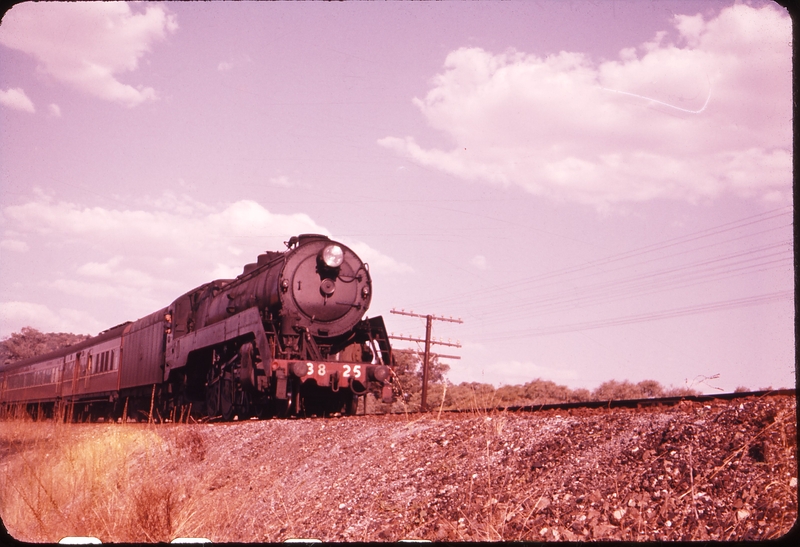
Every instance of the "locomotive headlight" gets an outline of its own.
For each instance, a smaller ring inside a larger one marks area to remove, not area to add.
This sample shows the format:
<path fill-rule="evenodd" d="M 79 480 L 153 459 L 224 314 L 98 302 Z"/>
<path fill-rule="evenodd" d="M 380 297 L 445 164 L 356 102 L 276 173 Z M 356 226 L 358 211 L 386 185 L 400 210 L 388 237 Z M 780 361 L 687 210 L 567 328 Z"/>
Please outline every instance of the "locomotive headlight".
<path fill-rule="evenodd" d="M 323 263 L 330 268 L 338 268 L 343 263 L 343 249 L 338 245 L 329 245 L 323 249 L 321 256 Z"/>

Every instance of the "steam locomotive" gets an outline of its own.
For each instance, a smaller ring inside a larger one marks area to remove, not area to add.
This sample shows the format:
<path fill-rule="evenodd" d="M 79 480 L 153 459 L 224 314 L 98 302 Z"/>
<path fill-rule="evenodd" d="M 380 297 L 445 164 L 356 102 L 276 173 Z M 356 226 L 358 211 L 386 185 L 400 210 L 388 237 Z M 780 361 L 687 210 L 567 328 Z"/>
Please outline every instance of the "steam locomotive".
<path fill-rule="evenodd" d="M 62 416 L 68 419 L 119 418 L 176 419 L 190 414 L 226 420 L 268 416 L 354 414 L 370 391 L 387 403 L 393 400 L 391 377 L 392 351 L 382 317 L 363 318 L 372 298 L 372 285 L 368 267 L 351 249 L 322 235 L 307 234 L 290 238 L 284 251 L 263 253 L 236 278 L 212 281 L 187 292 L 166 307 L 136 321 L 123 323 L 79 344 L 0 368 L 0 403 L 5 409 L 25 407 L 31 413 Z"/>

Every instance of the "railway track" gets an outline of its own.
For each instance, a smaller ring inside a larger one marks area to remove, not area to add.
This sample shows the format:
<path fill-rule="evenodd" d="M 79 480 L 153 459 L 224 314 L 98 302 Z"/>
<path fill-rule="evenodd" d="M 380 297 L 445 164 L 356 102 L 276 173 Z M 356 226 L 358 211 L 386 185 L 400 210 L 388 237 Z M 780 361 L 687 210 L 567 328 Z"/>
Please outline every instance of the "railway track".
<path fill-rule="evenodd" d="M 557 410 L 637 408 L 666 407 L 675 406 L 683 402 L 708 403 L 716 400 L 729 401 L 751 398 L 759 398 L 767 396 L 796 396 L 796 389 L 756 390 L 755 391 L 687 396 L 614 400 L 537 404 L 533 405 L 481 406 L 465 409 L 437 409 L 433 408 L 425 412 L 417 410 L 370 414 L 374 416 L 394 416 L 409 415 L 420 416 L 426 414 L 465 414 L 477 412 L 487 413 L 502 412 L 530 413 Z M 218 418 L 208 419 L 196 419 L 187 417 L 185 423 L 225 425 L 248 422 L 256 419 L 244 420 L 224 421 Z M 153 419 L 158 423 L 175 423 L 170 420 L 163 421 L 159 419 Z M 352 417 L 364 417 L 363 413 Z M 342 418 L 340 414 L 331 417 Z"/>
<path fill-rule="evenodd" d="M 770 395 L 791 396 L 796 396 L 796 389 L 778 389 L 776 390 L 767 390 L 743 392 L 689 396 L 634 399 L 562 403 L 500 407 L 491 410 L 503 410 L 519 412 L 531 412 L 553 410 L 612 408 L 622 408 L 665 407 L 674 406 L 685 401 L 703 403 L 718 400 L 728 401 L 753 397 L 761 397 Z M 464 412 L 456 410 L 450 412 Z"/>
<path fill-rule="evenodd" d="M 516 405 L 488 407 L 478 407 L 466 409 L 431 409 L 425 412 L 416 410 L 404 412 L 395 412 L 384 414 L 370 414 L 374 416 L 399 416 L 406 415 L 421 416 L 427 414 L 467 414 L 476 412 L 487 413 L 503 412 L 530 413 L 557 410 L 591 409 L 646 408 L 671 407 L 683 402 L 706 403 L 717 400 L 728 401 L 769 396 L 796 396 L 796 389 L 777 389 L 730 393 L 712 394 L 689 396 L 631 399 L 559 403 L 554 403 L 534 405 Z M 217 420 L 202 420 L 198 423 L 225 424 L 232 424 L 238 422 L 224 422 Z M 353 418 L 364 417 L 362 413 Z"/>

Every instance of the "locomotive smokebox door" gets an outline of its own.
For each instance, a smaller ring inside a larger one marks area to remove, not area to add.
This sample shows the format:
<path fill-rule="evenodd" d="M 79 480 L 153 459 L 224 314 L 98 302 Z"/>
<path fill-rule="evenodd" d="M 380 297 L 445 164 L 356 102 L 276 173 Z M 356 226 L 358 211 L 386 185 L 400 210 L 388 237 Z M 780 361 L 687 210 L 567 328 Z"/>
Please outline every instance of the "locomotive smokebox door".
<path fill-rule="evenodd" d="M 371 279 L 366 265 L 351 249 L 322 235 L 303 235 L 289 241 L 297 246 L 288 254 L 279 278 L 279 294 L 281 313 L 285 315 L 300 314 L 300 320 L 293 326 L 322 338 L 335 338 L 347 333 L 357 324 L 369 306 L 371 298 Z M 282 325 L 282 333 L 288 334 L 288 330 Z"/>
<path fill-rule="evenodd" d="M 340 321 L 350 312 L 360 299 L 358 283 L 352 282 L 345 282 L 337 278 L 332 279 L 327 271 L 318 269 L 316 256 L 310 255 L 300 262 L 293 273 L 292 287 L 295 304 L 303 314 L 315 321 L 329 323 Z M 344 263 L 337 272 L 342 279 L 355 279 L 355 273 L 349 264 Z"/>

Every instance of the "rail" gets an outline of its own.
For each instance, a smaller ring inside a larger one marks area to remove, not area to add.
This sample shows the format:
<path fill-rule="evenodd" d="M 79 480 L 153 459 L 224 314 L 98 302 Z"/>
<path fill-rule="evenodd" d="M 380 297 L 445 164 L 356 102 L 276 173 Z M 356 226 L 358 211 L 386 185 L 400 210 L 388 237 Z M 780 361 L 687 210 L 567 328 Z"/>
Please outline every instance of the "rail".
<path fill-rule="evenodd" d="M 732 400 L 753 397 L 759 397 L 771 395 L 790 396 L 796 396 L 796 389 L 777 389 L 743 392 L 686 396 L 592 401 L 521 405 L 496 406 L 476 407 L 482 411 L 497 411 L 528 412 L 552 410 L 564 410 L 584 408 L 590 409 L 605 408 L 639 408 L 651 406 L 674 406 L 685 401 L 702 403 L 717 400 Z M 444 409 L 443 412 L 471 412 L 475 409 Z"/>

